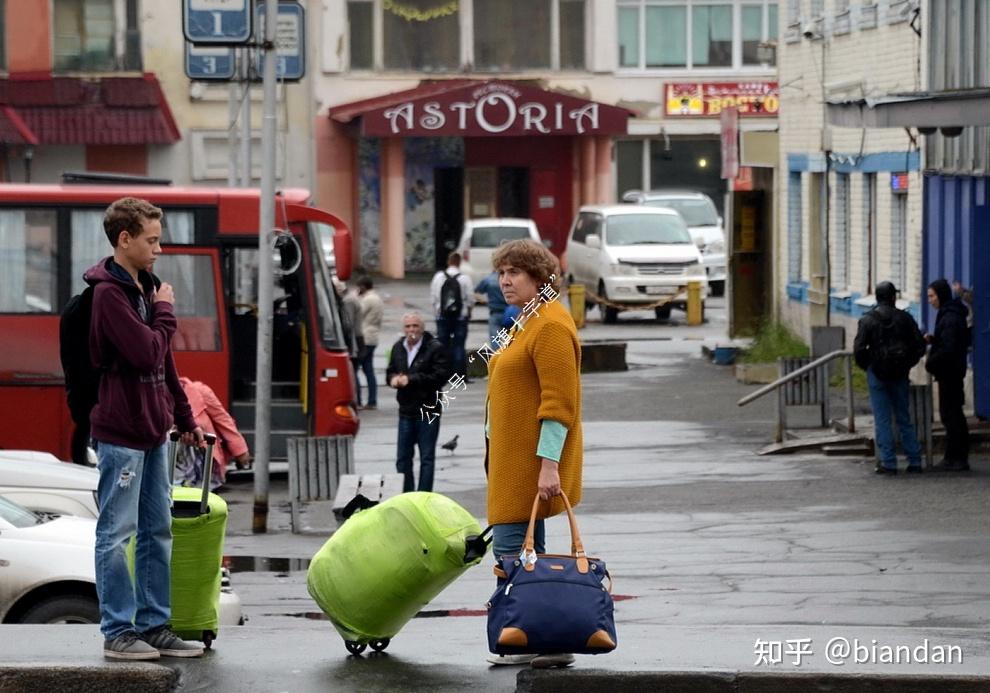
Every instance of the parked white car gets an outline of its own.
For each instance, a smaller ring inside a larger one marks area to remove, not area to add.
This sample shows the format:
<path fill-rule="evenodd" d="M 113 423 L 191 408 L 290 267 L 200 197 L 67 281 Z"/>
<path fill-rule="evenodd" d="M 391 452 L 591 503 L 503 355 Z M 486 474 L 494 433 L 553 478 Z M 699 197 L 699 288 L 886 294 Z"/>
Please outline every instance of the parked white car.
<path fill-rule="evenodd" d="M 666 297 L 671 301 L 654 309 L 658 319 L 667 319 L 673 306 L 684 306 L 687 298 L 685 289 L 690 280 L 702 283 L 702 301 L 707 296 L 707 279 L 700 252 L 694 243 L 682 217 L 672 209 L 632 205 L 595 205 L 581 207 L 572 225 L 566 250 L 567 276 L 570 283 L 584 285 L 585 289 L 619 307 L 604 305 L 603 321 L 614 324 L 620 310 L 657 302 Z"/>
<path fill-rule="evenodd" d="M 96 601 L 94 560 L 96 519 L 98 515 L 97 492 L 99 474 L 97 469 L 60 461 L 49 453 L 3 450 L 0 454 L 0 527 L 0 621 L 31 623 L 90 623 L 99 621 L 99 612 L 85 609 L 88 597 Z M 219 605 L 221 625 L 238 625 L 244 622 L 240 598 L 230 587 L 229 574 L 224 567 Z M 46 602 L 45 594 L 52 589 L 66 597 L 36 613 L 34 608 Z M 9 527 L 10 520 L 3 522 L 8 513 L 25 527 Z M 44 620 L 22 620 L 27 616 Z"/>
<path fill-rule="evenodd" d="M 465 222 L 458 250 L 462 257 L 461 272 L 469 277 L 473 286 L 492 271 L 491 261 L 493 253 L 499 245 L 509 240 L 530 239 L 541 242 L 537 226 L 531 219 L 513 218 L 488 218 L 469 220 Z"/>
<path fill-rule="evenodd" d="M 664 207 L 674 209 L 684 218 L 693 239 L 701 252 L 712 295 L 723 295 L 726 277 L 726 261 L 725 234 L 722 218 L 718 216 L 717 210 L 711 198 L 703 193 L 695 191 L 667 190 L 645 191 L 629 191 L 623 195 L 623 201 L 655 207 Z"/>
<path fill-rule="evenodd" d="M 0 494 L 13 501 L 34 511 L 55 515 L 71 515 L 95 519 L 98 515 L 97 491 L 99 474 L 96 468 L 83 466 L 60 461 L 51 453 L 17 450 L 0 450 Z"/>

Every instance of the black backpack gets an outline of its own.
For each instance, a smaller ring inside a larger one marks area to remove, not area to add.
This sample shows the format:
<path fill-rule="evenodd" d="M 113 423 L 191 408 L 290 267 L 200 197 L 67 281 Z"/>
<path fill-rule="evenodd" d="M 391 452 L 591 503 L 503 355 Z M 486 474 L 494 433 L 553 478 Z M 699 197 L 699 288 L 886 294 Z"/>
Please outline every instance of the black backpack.
<path fill-rule="evenodd" d="M 446 319 L 455 320 L 460 318 L 463 306 L 463 301 L 461 288 L 458 278 L 460 274 L 448 275 L 441 288 L 440 297 L 440 316 Z"/>
<path fill-rule="evenodd" d="M 875 375 L 882 380 L 894 380 L 906 377 L 910 371 L 919 361 L 923 353 L 923 348 L 919 348 L 919 341 L 907 333 L 907 325 L 903 324 L 900 313 L 895 313 L 892 320 L 886 321 L 877 315 L 877 330 L 871 350 L 870 364 Z"/>
<path fill-rule="evenodd" d="M 74 296 L 69 300 L 61 314 L 59 329 L 60 357 L 64 374 L 68 405 L 73 420 L 77 425 L 88 422 L 90 413 L 97 401 L 100 376 L 100 370 L 92 365 L 90 358 L 89 336 L 94 289 L 89 285 L 82 293 Z"/>

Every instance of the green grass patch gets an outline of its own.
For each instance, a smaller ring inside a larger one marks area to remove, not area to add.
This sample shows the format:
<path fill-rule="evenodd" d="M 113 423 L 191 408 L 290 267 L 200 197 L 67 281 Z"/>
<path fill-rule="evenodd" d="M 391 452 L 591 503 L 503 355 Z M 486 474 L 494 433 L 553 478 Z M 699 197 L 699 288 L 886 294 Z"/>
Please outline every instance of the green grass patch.
<path fill-rule="evenodd" d="M 866 372 L 853 363 L 852 370 L 853 391 L 860 394 L 868 393 L 868 384 Z M 835 363 L 840 370 L 832 375 L 830 382 L 830 386 L 834 388 L 845 388 L 845 373 L 843 363 L 841 359 L 836 359 Z"/>
<path fill-rule="evenodd" d="M 762 325 L 751 347 L 745 351 L 741 361 L 745 363 L 776 363 L 778 358 L 810 356 L 810 348 L 784 324 L 777 322 L 767 322 Z"/>

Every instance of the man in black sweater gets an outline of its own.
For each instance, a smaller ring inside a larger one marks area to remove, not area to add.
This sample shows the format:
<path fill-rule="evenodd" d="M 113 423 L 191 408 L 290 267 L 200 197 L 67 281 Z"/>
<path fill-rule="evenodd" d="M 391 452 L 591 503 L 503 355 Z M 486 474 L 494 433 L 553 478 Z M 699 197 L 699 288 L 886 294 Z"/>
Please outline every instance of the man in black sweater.
<path fill-rule="evenodd" d="M 909 413 L 909 372 L 924 354 L 925 344 L 916 322 L 909 314 L 895 307 L 896 289 L 892 282 L 885 281 L 878 284 L 875 289 L 876 307 L 861 318 L 854 344 L 854 356 L 857 364 L 867 372 L 870 398 L 874 416 L 875 440 L 879 459 L 875 470 L 877 474 L 896 475 L 897 464 L 892 422 L 896 420 L 901 443 L 908 459 L 907 473 L 918 473 L 922 471 L 920 446 Z"/>
<path fill-rule="evenodd" d="M 432 491 L 433 486 L 435 451 L 440 425 L 440 416 L 446 405 L 446 398 L 441 392 L 450 375 L 450 359 L 445 347 L 430 334 L 425 332 L 422 315 L 414 312 L 403 315 L 403 329 L 405 336 L 393 345 L 386 373 L 387 383 L 398 391 L 396 395 L 399 406 L 399 420 L 396 469 L 404 475 L 404 491 Z M 414 482 L 413 457 L 418 445 L 420 458 L 420 471 L 418 487 Z"/>
<path fill-rule="evenodd" d="M 929 305 L 938 311 L 933 335 L 925 335 L 925 339 L 931 344 L 925 367 L 938 382 L 938 401 L 940 418 L 945 428 L 945 456 L 934 468 L 945 471 L 966 471 L 970 468 L 968 463 L 969 441 L 968 425 L 963 411 L 964 397 L 964 380 L 967 368 L 967 360 L 970 337 L 967 321 L 968 309 L 958 298 L 954 298 L 948 282 L 944 279 L 938 279 L 931 283 L 927 290 Z"/>

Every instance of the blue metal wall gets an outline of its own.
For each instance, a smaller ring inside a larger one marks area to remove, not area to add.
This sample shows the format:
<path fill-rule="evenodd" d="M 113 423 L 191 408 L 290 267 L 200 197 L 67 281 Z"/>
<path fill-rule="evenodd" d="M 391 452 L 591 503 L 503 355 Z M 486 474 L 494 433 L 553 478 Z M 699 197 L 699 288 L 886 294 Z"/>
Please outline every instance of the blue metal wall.
<path fill-rule="evenodd" d="M 978 416 L 990 418 L 990 177 L 955 176 L 926 174 L 924 184 L 923 234 L 924 242 L 924 286 L 938 278 L 946 278 L 949 282 L 958 281 L 974 290 L 974 343 L 973 362 L 975 410 Z M 933 330 L 935 314 L 926 301 L 922 306 L 922 323 L 929 332 Z"/>

